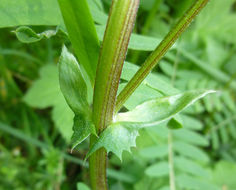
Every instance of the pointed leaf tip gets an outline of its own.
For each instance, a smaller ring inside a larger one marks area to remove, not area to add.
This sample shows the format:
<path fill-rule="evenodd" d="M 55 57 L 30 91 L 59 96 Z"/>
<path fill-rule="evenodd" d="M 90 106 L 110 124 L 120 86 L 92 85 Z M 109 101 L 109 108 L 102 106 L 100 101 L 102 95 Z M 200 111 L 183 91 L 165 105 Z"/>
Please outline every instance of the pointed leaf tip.
<path fill-rule="evenodd" d="M 59 62 L 59 75 L 60 87 L 63 94 L 68 104 L 75 113 L 76 114 L 80 114 L 82 113 L 87 114 L 88 110 L 90 110 L 87 98 L 87 86 L 84 79 L 81 69 L 75 57 L 67 50 L 66 46 L 63 46 L 61 56 Z"/>
<path fill-rule="evenodd" d="M 211 93 L 217 92 L 213 90 L 195 90 L 193 91 L 189 91 L 172 96 L 165 97 L 153 99 L 143 103 L 135 108 L 135 109 L 125 113 L 121 113 L 117 115 L 115 122 L 109 126 L 102 132 L 100 136 L 91 148 L 86 156 L 86 160 L 92 154 L 99 149 L 103 147 L 108 151 L 106 152 L 112 152 L 116 155 L 122 160 L 122 154 L 124 150 L 129 151 L 131 147 L 136 147 L 136 139 L 139 134 L 138 131 L 141 128 L 158 125 L 158 124 L 169 120 L 169 128 L 179 128 L 182 126 L 181 121 L 177 114 L 201 98 Z"/>
<path fill-rule="evenodd" d="M 59 75 L 60 87 L 63 94 L 68 104 L 73 111 L 75 115 L 74 120 L 73 130 L 74 132 L 72 136 L 72 150 L 79 144 L 87 138 L 91 133 L 96 134 L 95 128 L 92 122 L 91 117 L 91 110 L 87 98 L 87 86 L 81 70 L 79 65 L 75 57 L 67 50 L 66 46 L 63 46 L 61 56 L 59 62 Z"/>
<path fill-rule="evenodd" d="M 170 119 L 183 110 L 191 105 L 198 100 L 211 93 L 215 93 L 217 91 L 211 90 L 191 90 L 193 91 L 188 91 L 176 95 L 158 98 L 147 101 L 139 105 L 134 109 L 130 111 L 123 113 L 119 113 L 116 118 L 116 121 L 121 123 L 122 122 L 128 122 L 132 125 L 141 125 L 145 127 L 156 125 L 162 122 L 166 121 Z"/>

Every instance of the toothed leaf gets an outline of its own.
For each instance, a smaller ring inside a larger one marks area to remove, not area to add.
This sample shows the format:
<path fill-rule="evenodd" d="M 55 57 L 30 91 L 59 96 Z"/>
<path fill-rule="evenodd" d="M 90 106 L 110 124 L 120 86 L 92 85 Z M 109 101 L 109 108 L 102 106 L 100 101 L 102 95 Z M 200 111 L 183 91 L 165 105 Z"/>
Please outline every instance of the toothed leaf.
<path fill-rule="evenodd" d="M 75 58 L 72 54 L 68 52 L 67 48 L 64 45 L 62 52 L 59 62 L 59 73 L 60 87 L 63 94 L 68 104 L 75 114 L 74 121 L 73 129 L 74 133 L 72 137 L 72 144 L 74 148 L 84 140 L 92 133 L 95 133 L 95 129 L 92 123 L 91 118 L 91 110 L 88 102 L 87 87 L 83 76 L 80 67 Z"/>
<path fill-rule="evenodd" d="M 122 160 L 122 152 L 125 150 L 130 152 L 130 147 L 135 147 L 136 145 L 136 137 L 139 135 L 138 130 L 142 126 L 130 126 L 129 124 L 123 123 L 122 124 L 122 125 L 118 123 L 114 123 L 109 126 L 101 135 L 97 140 L 96 142 L 89 151 L 86 157 L 86 159 L 97 150 L 103 147 L 107 150 L 108 154 L 109 152 L 113 152 L 115 154 Z"/>
<path fill-rule="evenodd" d="M 96 132 L 94 124 L 93 124 L 89 118 L 85 118 L 84 115 L 75 115 L 74 119 L 73 130 L 74 132 L 72 136 L 72 149 L 73 149 L 79 144 L 85 140 L 91 133 L 96 135 Z"/>
<path fill-rule="evenodd" d="M 181 126 L 177 114 L 187 107 L 206 95 L 216 91 L 210 90 L 198 90 L 196 91 L 188 91 L 177 95 L 159 98 L 147 101 L 140 105 L 135 108 L 135 109 L 125 113 L 118 114 L 114 123 L 110 125 L 102 132 L 100 136 L 91 148 L 88 153 L 86 157 L 87 158 L 97 150 L 103 147 L 108 151 L 106 152 L 112 152 L 122 159 L 122 152 L 125 150 L 130 151 L 130 148 L 136 146 L 135 142 L 138 135 L 138 129 L 151 126 L 155 126 L 162 122 L 170 120 L 169 124 L 171 128 L 177 127 L 177 128 Z"/>

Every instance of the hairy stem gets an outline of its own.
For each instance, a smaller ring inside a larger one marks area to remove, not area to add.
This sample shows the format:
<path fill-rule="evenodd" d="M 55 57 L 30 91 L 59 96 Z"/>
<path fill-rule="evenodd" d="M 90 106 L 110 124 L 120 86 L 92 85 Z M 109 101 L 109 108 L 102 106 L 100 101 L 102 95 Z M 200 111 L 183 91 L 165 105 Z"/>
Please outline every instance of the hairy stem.
<path fill-rule="evenodd" d="M 158 63 L 165 54 L 174 43 L 185 30 L 197 15 L 205 6 L 208 2 L 210 0 L 196 0 L 195 2 L 174 27 L 166 36 L 163 40 L 158 46 L 150 55 L 145 61 L 141 68 L 140 68 L 134 76 L 128 83 L 124 89 L 122 90 L 117 99 L 116 106 L 116 111 L 117 113 L 124 103 L 142 82 L 151 71 Z"/>
<path fill-rule="evenodd" d="M 133 27 L 137 11 L 139 4 L 139 0 L 113 0 L 109 15 L 109 17 L 99 58 L 96 75 L 94 92 L 93 103 L 93 121 L 96 127 L 98 135 L 112 122 L 115 105 L 116 98 L 121 72 L 125 58 L 130 37 Z M 108 189 L 106 181 L 106 173 L 107 157 L 105 149 L 100 149 L 91 156 L 90 161 L 90 174 L 92 189 L 95 190 L 104 190 Z M 97 137 L 91 137 L 90 147 L 92 146 Z"/>

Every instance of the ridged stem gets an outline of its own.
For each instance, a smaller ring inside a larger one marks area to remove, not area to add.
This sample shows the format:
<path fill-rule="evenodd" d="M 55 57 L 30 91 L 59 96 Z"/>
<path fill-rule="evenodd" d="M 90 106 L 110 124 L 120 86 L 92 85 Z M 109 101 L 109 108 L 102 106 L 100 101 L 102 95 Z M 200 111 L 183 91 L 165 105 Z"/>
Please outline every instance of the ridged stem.
<path fill-rule="evenodd" d="M 166 36 L 163 40 L 158 46 L 149 56 L 145 61 L 141 68 L 140 68 L 134 76 L 128 83 L 118 96 L 115 109 L 117 113 L 118 112 L 127 99 L 128 99 L 135 90 L 142 82 L 151 71 L 159 62 L 161 59 L 175 42 L 184 31 L 198 14 L 205 6 L 208 2 L 210 0 L 196 0 L 195 2 L 179 21 Z"/>
<path fill-rule="evenodd" d="M 93 121 L 96 127 L 98 135 L 112 122 L 113 116 L 118 87 L 121 73 L 124 61 L 126 56 L 127 50 L 128 45 L 131 33 L 133 28 L 136 15 L 139 4 L 139 0 L 113 0 L 109 15 L 109 17 L 99 58 L 96 75 L 94 92 L 93 103 Z M 101 149 L 96 152 L 90 157 L 90 176 L 92 188 L 94 190 L 107 190 L 106 175 L 107 157 L 105 149 Z M 90 146 L 92 146 L 97 137 L 91 137 Z"/>

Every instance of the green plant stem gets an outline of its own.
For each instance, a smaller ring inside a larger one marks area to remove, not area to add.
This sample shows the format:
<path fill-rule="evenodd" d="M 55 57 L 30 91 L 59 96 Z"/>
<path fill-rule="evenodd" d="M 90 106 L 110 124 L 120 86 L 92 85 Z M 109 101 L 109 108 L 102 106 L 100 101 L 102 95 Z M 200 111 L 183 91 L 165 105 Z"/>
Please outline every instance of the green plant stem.
<path fill-rule="evenodd" d="M 174 163 L 173 145 L 173 142 L 172 131 L 169 130 L 168 133 L 168 157 L 169 173 L 169 178 L 170 190 L 176 190 L 175 181 Z"/>
<path fill-rule="evenodd" d="M 174 161 L 173 142 L 173 135 L 171 130 L 168 130 L 168 157 L 169 173 L 169 178 L 170 190 L 176 190 L 175 179 Z M 178 66 L 179 48 L 177 48 L 177 49 L 176 55 L 175 57 L 173 75 L 172 73 L 171 82 L 173 87 L 176 79 L 177 70 Z"/>
<path fill-rule="evenodd" d="M 110 11 L 107 25 L 101 50 L 98 63 L 96 75 L 93 102 L 93 121 L 96 127 L 98 135 L 112 122 L 114 110 L 117 92 L 121 73 L 126 54 L 129 41 L 131 33 L 133 28 L 136 15 L 139 4 L 139 0 L 113 0 Z M 106 177 L 107 155 L 105 149 L 100 149 L 93 154 L 90 158 L 90 176 L 92 188 L 94 190 L 104 190 L 108 189 L 106 181 Z M 96 139 L 96 137 L 91 137 L 90 146 L 92 146 Z"/>
<path fill-rule="evenodd" d="M 122 90 L 117 99 L 116 106 L 116 111 L 117 113 L 124 103 L 142 82 L 151 71 L 158 63 L 160 60 L 174 43 L 185 30 L 197 15 L 205 6 L 208 2 L 210 0 L 197 0 L 192 6 L 184 15 L 180 20 L 175 26 L 167 35 L 163 40 L 158 46 L 150 55 L 145 61 L 141 68 L 140 68 L 134 76 L 128 83 L 124 89 Z"/>
<path fill-rule="evenodd" d="M 149 30 L 150 26 L 155 18 L 156 13 L 159 8 L 162 1 L 163 0 L 155 0 L 155 1 L 152 8 L 149 12 L 146 19 L 144 24 L 142 28 L 140 33 L 144 35 L 147 34 L 148 30 Z M 135 51 L 132 57 L 132 62 L 136 63 L 138 60 L 140 56 L 140 52 L 139 51 Z"/>

